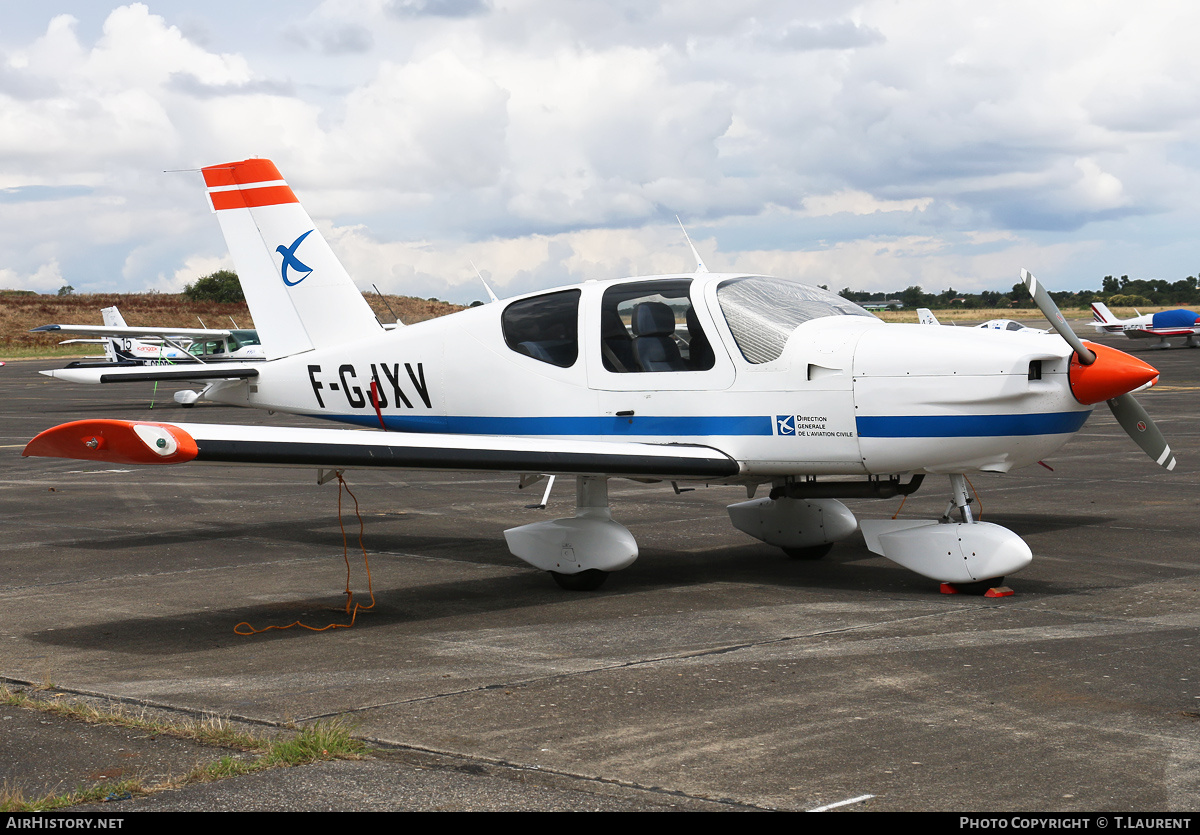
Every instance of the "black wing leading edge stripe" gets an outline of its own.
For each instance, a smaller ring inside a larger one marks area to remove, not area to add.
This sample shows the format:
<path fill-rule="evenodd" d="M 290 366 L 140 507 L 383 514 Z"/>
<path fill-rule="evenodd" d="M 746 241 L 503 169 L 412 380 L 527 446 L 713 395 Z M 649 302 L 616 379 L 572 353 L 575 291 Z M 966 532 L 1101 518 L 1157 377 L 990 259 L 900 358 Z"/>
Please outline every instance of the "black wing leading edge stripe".
<path fill-rule="evenodd" d="M 195 460 L 226 463 L 364 467 L 392 467 L 418 469 L 445 469 L 473 471 L 519 471 L 549 473 L 595 474 L 683 477 L 729 477 L 739 474 L 739 463 L 716 450 L 710 450 L 712 457 L 688 458 L 652 455 L 465 449 L 343 444 L 333 444 L 197 439 L 198 453 Z"/>
<path fill-rule="evenodd" d="M 220 379 L 244 379 L 258 376 L 258 369 L 230 369 L 222 370 L 218 368 L 192 370 L 192 365 L 182 369 L 177 367 L 141 372 L 113 374 L 101 374 L 100 383 L 147 381 L 178 381 Z"/>

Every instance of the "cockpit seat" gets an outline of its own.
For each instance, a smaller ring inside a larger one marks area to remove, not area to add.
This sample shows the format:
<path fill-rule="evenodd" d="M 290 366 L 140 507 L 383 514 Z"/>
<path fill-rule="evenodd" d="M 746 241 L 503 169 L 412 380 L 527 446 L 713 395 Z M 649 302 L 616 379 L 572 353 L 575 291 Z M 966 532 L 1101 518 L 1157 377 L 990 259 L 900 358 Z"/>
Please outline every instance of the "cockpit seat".
<path fill-rule="evenodd" d="M 642 302 L 634 308 L 632 319 L 633 338 L 633 353 L 639 367 L 645 372 L 679 371 L 688 369 L 674 337 L 675 329 L 675 315 L 670 306 L 661 302 Z"/>
<path fill-rule="evenodd" d="M 632 340 L 615 307 L 604 307 L 601 316 L 601 341 L 604 367 L 611 372 L 624 373 L 639 370 L 633 353 Z"/>

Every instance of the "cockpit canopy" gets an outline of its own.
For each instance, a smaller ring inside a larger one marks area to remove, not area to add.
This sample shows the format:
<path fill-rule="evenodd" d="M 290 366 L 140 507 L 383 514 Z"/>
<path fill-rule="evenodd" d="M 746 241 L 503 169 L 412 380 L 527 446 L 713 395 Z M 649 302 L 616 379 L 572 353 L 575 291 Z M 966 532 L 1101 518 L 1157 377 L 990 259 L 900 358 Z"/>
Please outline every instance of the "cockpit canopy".
<path fill-rule="evenodd" d="M 189 353 L 195 356 L 216 356 L 234 352 L 243 347 L 260 345 L 261 343 L 256 330 L 244 329 L 231 330 L 229 336 L 217 339 L 205 339 L 194 341 L 188 348 Z"/>
<path fill-rule="evenodd" d="M 786 279 L 751 276 L 728 279 L 718 285 L 717 298 L 731 333 L 744 358 L 750 363 L 761 364 L 775 360 L 782 354 L 785 344 L 797 326 L 810 320 L 830 316 L 852 315 L 873 317 L 871 313 L 852 302 L 821 288 Z"/>
<path fill-rule="evenodd" d="M 692 277 L 658 277 L 610 284 L 592 304 L 599 303 L 599 343 L 603 370 L 614 373 L 711 371 L 715 366 L 714 344 L 705 332 L 694 304 Z M 820 317 L 851 315 L 873 317 L 866 309 L 821 288 L 790 280 L 752 276 L 741 276 L 719 281 L 716 298 L 739 350 L 747 362 L 759 364 L 778 359 L 796 326 Z M 512 351 L 560 368 L 573 368 L 580 354 L 579 309 L 583 296 L 579 288 L 547 292 L 508 303 L 500 316 L 504 340 Z"/>

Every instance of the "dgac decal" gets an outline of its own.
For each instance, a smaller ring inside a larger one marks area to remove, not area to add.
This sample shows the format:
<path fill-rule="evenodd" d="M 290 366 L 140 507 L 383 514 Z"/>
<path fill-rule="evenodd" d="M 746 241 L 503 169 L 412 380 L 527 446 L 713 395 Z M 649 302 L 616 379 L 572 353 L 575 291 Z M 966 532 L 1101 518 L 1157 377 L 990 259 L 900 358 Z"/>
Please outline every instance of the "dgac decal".
<path fill-rule="evenodd" d="M 856 433 L 849 431 L 830 430 L 827 417 L 822 415 L 776 415 L 774 419 L 775 433 L 778 436 L 807 437 L 854 437 Z"/>
<path fill-rule="evenodd" d="M 375 383 L 380 409 L 388 408 L 389 400 L 386 389 L 390 388 L 392 407 L 414 409 L 413 401 L 419 401 L 426 408 L 433 408 L 422 363 L 404 363 L 402 373 L 400 363 L 370 363 L 369 380 Z M 322 366 L 317 364 L 307 366 L 308 376 L 319 408 L 327 409 L 322 391 L 334 392 L 341 391 L 350 409 L 374 408 L 368 395 L 370 383 L 366 382 L 366 389 L 358 382 L 369 375 L 363 374 L 361 379 L 355 365 L 347 362 L 337 368 L 337 382 L 326 383 L 321 380 Z"/>

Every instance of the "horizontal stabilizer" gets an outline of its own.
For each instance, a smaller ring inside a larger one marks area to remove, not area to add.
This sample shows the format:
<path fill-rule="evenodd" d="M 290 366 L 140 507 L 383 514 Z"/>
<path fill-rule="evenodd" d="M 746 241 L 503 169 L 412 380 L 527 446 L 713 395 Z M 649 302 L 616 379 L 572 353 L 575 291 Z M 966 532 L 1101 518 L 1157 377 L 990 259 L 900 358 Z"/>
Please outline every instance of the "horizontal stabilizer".
<path fill-rule="evenodd" d="M 726 478 L 739 474 L 739 463 L 715 448 L 697 445 L 534 439 L 493 436 L 403 433 L 315 428 L 254 427 L 233 425 L 152 423 L 117 420 L 84 420 L 58 426 L 40 433 L 26 447 L 22 455 L 136 464 L 197 462 L 312 467 L 388 467 L 472 472 L 493 471 L 676 478 Z"/>
<path fill-rule="evenodd" d="M 153 337 L 173 339 L 219 339 L 229 337 L 231 333 L 229 329 L 213 329 L 161 327 L 99 326 L 60 324 L 50 324 L 34 328 L 29 332 L 66 333 L 101 337 L 136 338 Z"/>
<path fill-rule="evenodd" d="M 41 371 L 43 375 L 70 382 L 90 384 L 129 382 L 147 382 L 168 381 L 179 382 L 253 378 L 258 375 L 260 363 L 211 362 L 153 366 L 137 365 L 120 367 L 114 364 L 83 368 L 67 368 Z"/>

